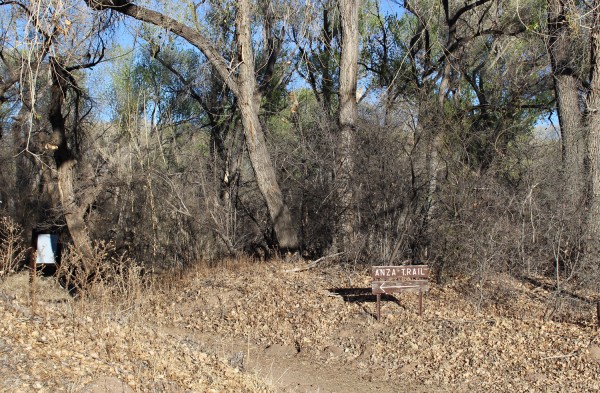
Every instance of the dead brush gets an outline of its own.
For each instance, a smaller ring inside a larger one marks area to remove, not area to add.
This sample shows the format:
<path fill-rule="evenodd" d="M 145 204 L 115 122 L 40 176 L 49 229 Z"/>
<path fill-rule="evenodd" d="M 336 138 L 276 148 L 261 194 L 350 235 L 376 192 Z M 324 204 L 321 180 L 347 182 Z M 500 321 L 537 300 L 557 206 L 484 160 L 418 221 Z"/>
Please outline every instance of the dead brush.
<path fill-rule="evenodd" d="M 0 280 L 12 273 L 16 270 L 18 266 L 25 258 L 28 249 L 25 245 L 23 239 L 23 230 L 21 226 L 9 217 L 0 217 Z"/>
<path fill-rule="evenodd" d="M 57 274 L 66 288 L 75 295 L 88 299 L 101 300 L 118 300 L 121 305 L 133 306 L 138 303 L 142 296 L 142 291 L 145 284 L 142 277 L 143 269 L 136 261 L 123 254 L 117 254 L 113 243 L 100 241 L 93 245 L 92 256 L 85 255 L 73 246 L 68 246 L 62 258 Z"/>

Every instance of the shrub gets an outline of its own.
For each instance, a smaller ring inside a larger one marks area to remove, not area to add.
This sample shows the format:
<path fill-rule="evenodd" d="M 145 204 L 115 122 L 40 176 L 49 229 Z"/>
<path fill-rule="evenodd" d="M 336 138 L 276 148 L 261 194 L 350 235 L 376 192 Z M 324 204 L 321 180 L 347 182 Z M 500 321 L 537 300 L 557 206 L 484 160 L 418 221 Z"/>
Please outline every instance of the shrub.
<path fill-rule="evenodd" d="M 0 280 L 15 271 L 18 266 L 25 258 L 28 249 L 25 245 L 23 237 L 23 230 L 21 226 L 9 217 L 0 217 Z"/>
<path fill-rule="evenodd" d="M 80 296 L 117 296 L 122 299 L 134 301 L 139 298 L 142 285 L 142 267 L 134 260 L 123 254 L 116 253 L 113 243 L 100 241 L 95 244 L 91 256 L 86 256 L 72 245 L 67 247 L 57 272 L 63 283 L 69 290 Z"/>

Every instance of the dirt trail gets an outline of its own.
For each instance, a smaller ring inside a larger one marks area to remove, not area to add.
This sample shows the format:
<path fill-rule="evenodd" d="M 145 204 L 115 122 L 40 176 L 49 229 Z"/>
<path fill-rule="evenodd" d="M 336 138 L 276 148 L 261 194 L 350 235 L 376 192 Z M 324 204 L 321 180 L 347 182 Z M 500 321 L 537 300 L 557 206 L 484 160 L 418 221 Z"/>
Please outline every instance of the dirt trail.
<path fill-rule="evenodd" d="M 192 330 L 177 328 L 161 328 L 165 333 L 186 341 L 193 341 L 207 353 L 211 353 L 228 360 L 231 365 L 239 367 L 245 371 L 256 375 L 283 392 L 308 392 L 335 393 L 360 392 L 369 393 L 389 393 L 401 391 L 420 392 L 429 392 L 444 391 L 443 389 L 430 387 L 426 389 L 420 385 L 402 383 L 401 379 L 390 381 L 377 380 L 381 373 L 359 370 L 351 366 L 340 365 L 334 362 L 326 364 L 300 352 L 295 347 L 275 344 L 265 348 L 239 339 L 230 338 L 208 333 L 199 333 Z"/>
<path fill-rule="evenodd" d="M 481 391 L 532 390 L 565 391 L 599 389 L 600 360 L 593 355 L 600 344 L 593 313 L 586 305 L 570 303 L 567 299 L 557 305 L 550 303 L 553 294 L 541 288 L 505 276 L 490 280 L 471 297 L 457 284 L 445 287 L 433 286 L 426 296 L 423 316 L 418 316 L 418 295 L 404 294 L 383 299 L 381 322 L 374 320 L 374 297 L 369 294 L 370 278 L 368 271 L 334 266 L 287 275 L 282 265 L 266 265 L 219 271 L 209 271 L 196 276 L 176 298 L 177 308 L 169 310 L 173 326 L 186 328 L 185 334 L 193 334 L 200 341 L 211 342 L 210 347 L 229 359 L 239 352 L 246 353 L 246 370 L 259 370 L 258 376 L 275 382 L 285 391 L 370 392 L 381 391 Z M 544 321 L 549 305 L 555 308 L 554 317 L 561 322 Z"/>
<path fill-rule="evenodd" d="M 104 393 L 101 386 L 122 384 L 124 392 L 136 391 L 157 393 L 194 392 L 409 392 L 600 391 L 600 338 L 593 309 L 565 298 L 560 304 L 551 302 L 554 296 L 542 287 L 505 277 L 490 280 L 473 296 L 458 284 L 444 287 L 433 286 L 424 299 L 424 314 L 418 317 L 417 295 L 402 295 L 383 299 L 381 321 L 374 320 L 374 299 L 368 293 L 370 278 L 365 270 L 332 266 L 288 275 L 279 264 L 239 265 L 188 273 L 179 281 L 167 276 L 156 277 L 162 284 L 129 299 L 90 298 L 84 301 L 70 298 L 51 278 L 40 280 L 37 311 L 32 313 L 28 304 L 27 275 L 16 275 L 0 284 L 0 392 L 73 392 Z M 555 321 L 543 320 L 551 305 Z"/>

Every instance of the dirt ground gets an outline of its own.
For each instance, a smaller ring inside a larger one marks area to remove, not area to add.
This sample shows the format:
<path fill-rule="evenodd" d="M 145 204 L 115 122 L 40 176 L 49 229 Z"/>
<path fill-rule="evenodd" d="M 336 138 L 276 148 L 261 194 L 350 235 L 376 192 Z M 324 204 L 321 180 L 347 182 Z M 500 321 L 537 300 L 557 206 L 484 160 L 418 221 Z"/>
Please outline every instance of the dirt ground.
<path fill-rule="evenodd" d="M 35 310 L 31 307 L 28 278 L 25 272 L 8 277 L 0 285 L 0 392 L 268 392 L 316 392 L 557 391 L 600 391 L 600 340 L 594 306 L 577 300 L 575 296 L 595 299 L 596 294 L 556 295 L 543 280 L 519 281 L 503 276 L 479 283 L 457 280 L 452 285 L 432 286 L 424 298 L 424 314 L 418 315 L 418 295 L 408 293 L 383 298 L 381 322 L 376 320 L 374 298 L 371 294 L 368 268 L 323 264 L 305 271 L 289 272 L 304 264 L 231 262 L 215 268 L 201 268 L 174 276 L 171 272 L 151 276 L 147 287 L 120 299 L 101 294 L 73 299 L 52 277 L 38 277 Z"/>

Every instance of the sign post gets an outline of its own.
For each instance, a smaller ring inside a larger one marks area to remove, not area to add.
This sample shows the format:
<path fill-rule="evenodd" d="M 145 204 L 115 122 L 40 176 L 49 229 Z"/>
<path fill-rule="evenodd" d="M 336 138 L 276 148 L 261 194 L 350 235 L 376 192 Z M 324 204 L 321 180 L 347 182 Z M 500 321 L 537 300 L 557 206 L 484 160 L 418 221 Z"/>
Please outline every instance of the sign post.
<path fill-rule="evenodd" d="M 429 275 L 429 267 L 426 265 L 406 265 L 404 266 L 373 266 L 371 271 L 372 275 L 372 293 L 377 295 L 377 318 L 379 321 L 381 314 L 381 294 L 389 294 L 399 292 L 419 292 L 419 315 L 422 315 L 423 304 L 422 299 L 423 292 L 429 289 L 428 279 Z"/>

